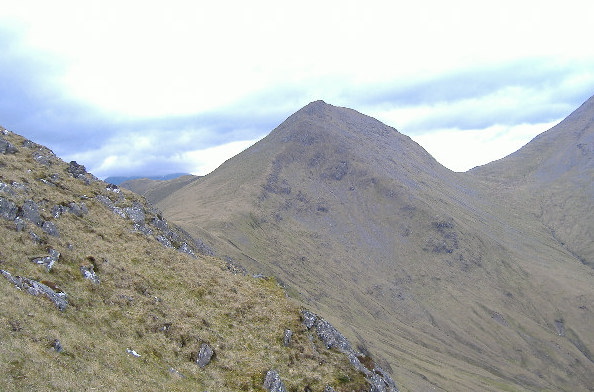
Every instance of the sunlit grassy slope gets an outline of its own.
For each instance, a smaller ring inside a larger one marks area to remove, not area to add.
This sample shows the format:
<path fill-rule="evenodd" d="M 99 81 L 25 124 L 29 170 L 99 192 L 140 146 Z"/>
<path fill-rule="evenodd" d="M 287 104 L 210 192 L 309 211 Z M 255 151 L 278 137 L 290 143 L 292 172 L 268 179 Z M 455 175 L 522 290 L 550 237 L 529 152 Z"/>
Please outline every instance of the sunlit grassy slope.
<path fill-rule="evenodd" d="M 590 247 L 592 196 L 580 187 L 592 186 L 591 166 L 570 172 L 550 161 L 564 180 L 551 186 L 564 187 L 562 204 L 554 199 L 560 194 L 545 186 L 524 187 L 523 167 L 542 168 L 540 161 L 510 160 L 510 167 L 487 166 L 472 173 L 453 173 L 442 166 L 412 140 L 380 122 L 349 109 L 334 107 L 318 100 L 304 107 L 255 145 L 230 160 L 210 174 L 179 189 L 157 204 L 167 217 L 213 246 L 219 255 L 231 257 L 252 271 L 273 275 L 283 282 L 291 295 L 332 320 L 356 343 L 382 358 L 404 390 L 543 391 L 589 391 L 594 384 L 594 270 L 585 264 L 593 259 L 581 250 Z M 583 232 L 581 248 L 569 242 L 573 232 Z M 573 132 L 573 118 L 569 118 L 559 133 Z M 548 153 L 553 158 L 560 152 L 553 142 Z M 581 117 L 594 118 L 592 109 Z M 537 146 L 533 156 L 541 156 Z"/>
<path fill-rule="evenodd" d="M 117 189 L 86 174 L 68 174 L 69 166 L 46 149 L 0 128 L 3 146 L 11 145 L 11 151 L 0 155 L 0 195 L 3 204 L 11 203 L 21 208 L 28 200 L 38 205 L 40 218 L 55 225 L 60 235 L 51 235 L 26 218 L 17 225 L 13 218 L 0 217 L 0 270 L 40 282 L 67 294 L 68 305 L 62 312 L 45 296 L 32 296 L 0 275 L 0 390 L 5 391 L 251 391 L 261 391 L 267 370 L 277 369 L 288 391 L 321 390 L 328 384 L 338 391 L 367 390 L 370 386 L 342 354 L 325 348 L 302 324 L 298 305 L 288 298 L 275 280 L 232 274 L 224 261 L 196 253 L 196 258 L 156 241 L 157 229 L 148 222 L 161 217 L 138 195 Z M 144 221 L 133 221 L 117 214 L 102 202 L 106 197 L 122 209 L 133 206 L 145 212 Z M 215 351 L 211 362 L 202 368 L 194 362 L 202 344 L 207 344 Z M 48 255 L 51 248 L 61 254 L 50 270 L 31 261 Z M 73 202 L 87 210 L 76 214 L 66 211 L 56 215 L 56 206 L 68 207 Z M 97 284 L 83 277 L 81 266 L 93 269 L 101 281 Z M 286 328 L 295 332 L 288 347 L 282 342 Z M 56 340 L 60 342 L 61 351 L 56 350 Z"/>

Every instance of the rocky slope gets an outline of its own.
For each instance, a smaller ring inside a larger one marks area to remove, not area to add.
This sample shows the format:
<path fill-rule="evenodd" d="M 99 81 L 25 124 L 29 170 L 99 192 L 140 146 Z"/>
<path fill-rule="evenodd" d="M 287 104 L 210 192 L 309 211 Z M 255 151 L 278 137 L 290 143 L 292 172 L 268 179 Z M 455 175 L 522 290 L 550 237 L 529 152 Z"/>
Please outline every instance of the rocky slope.
<path fill-rule="evenodd" d="M 394 381 L 371 357 L 353 347 L 343 335 L 324 319 L 300 307 L 288 298 L 273 278 L 246 276 L 232 273 L 229 263 L 213 257 L 209 247 L 167 222 L 158 211 L 139 196 L 98 180 L 75 162 L 65 163 L 45 148 L 0 127 L 0 293 L 2 300 L 0 317 L 0 389 L 8 391 L 104 390 L 117 391 L 141 390 L 278 391 L 310 390 L 341 391 L 397 391 Z"/>
<path fill-rule="evenodd" d="M 316 101 L 295 113 L 260 142 L 233 158 L 206 177 L 193 181 L 157 203 L 168 218 L 211 246 L 216 253 L 252 271 L 278 277 L 291 295 L 334 323 L 361 350 L 383 357 L 382 367 L 392 371 L 404 390 L 509 390 L 522 391 L 545 390 L 588 391 L 594 383 L 593 332 L 594 271 L 584 263 L 586 252 L 569 243 L 572 231 L 562 234 L 564 225 L 551 207 L 545 212 L 535 210 L 534 197 L 549 185 L 527 188 L 522 185 L 526 176 L 520 173 L 529 164 L 520 160 L 509 165 L 517 168 L 517 173 L 488 166 L 469 173 L 454 173 L 439 164 L 424 149 L 394 129 L 356 111 Z M 560 167 L 557 161 L 566 161 L 555 143 L 550 143 L 549 169 L 540 161 L 534 161 L 530 174 L 553 170 L 565 181 L 553 183 L 567 188 L 566 197 L 578 199 L 580 207 L 567 212 L 563 204 L 559 206 L 568 221 L 592 210 L 592 197 L 582 190 L 593 182 L 583 177 L 583 161 Z M 568 119 L 560 133 L 579 132 L 579 122 L 594 118 L 588 106 L 578 118 Z M 572 224 L 576 231 L 588 232 L 579 220 Z M 543 156 L 542 146 L 535 146 L 534 156 Z M 587 142 L 579 141 L 578 152 L 588 148 Z M 542 193 L 543 201 L 554 200 Z"/>

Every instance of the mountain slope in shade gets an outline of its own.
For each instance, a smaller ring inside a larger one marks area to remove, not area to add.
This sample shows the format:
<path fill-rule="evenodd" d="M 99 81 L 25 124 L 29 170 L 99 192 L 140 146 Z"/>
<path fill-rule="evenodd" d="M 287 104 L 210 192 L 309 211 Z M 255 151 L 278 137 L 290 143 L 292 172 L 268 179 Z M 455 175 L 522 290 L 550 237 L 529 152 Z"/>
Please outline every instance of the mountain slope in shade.
<path fill-rule="evenodd" d="M 294 114 L 261 141 L 225 163 L 212 173 L 177 190 L 157 203 L 167 217 L 215 248 L 218 253 L 252 270 L 275 276 L 285 283 L 290 293 L 341 327 L 360 348 L 381 356 L 405 390 L 549 390 L 588 391 L 594 383 L 593 335 L 594 272 L 552 234 L 550 227 L 530 207 L 529 191 L 509 181 L 505 190 L 488 175 L 489 167 L 470 173 L 453 173 L 434 160 L 424 149 L 394 129 L 356 111 L 315 101 Z"/>
<path fill-rule="evenodd" d="M 594 211 L 593 207 L 594 191 L 594 96 L 558 125 L 538 136 L 523 148 L 505 158 L 487 165 L 473 169 L 472 174 L 491 183 L 491 187 L 501 190 L 511 189 L 509 197 L 528 199 L 533 212 L 550 230 L 552 235 L 565 247 L 584 263 L 594 268 Z"/>

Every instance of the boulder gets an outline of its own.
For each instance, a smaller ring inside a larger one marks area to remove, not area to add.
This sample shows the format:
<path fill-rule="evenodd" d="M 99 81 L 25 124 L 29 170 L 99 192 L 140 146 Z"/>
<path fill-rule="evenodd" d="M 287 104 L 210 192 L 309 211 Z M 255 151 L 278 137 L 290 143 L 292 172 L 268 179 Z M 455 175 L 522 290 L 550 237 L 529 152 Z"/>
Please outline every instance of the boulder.
<path fill-rule="evenodd" d="M 67 172 L 71 174 L 73 177 L 77 178 L 83 176 L 87 173 L 85 166 L 79 164 L 75 161 L 70 161 L 68 169 L 67 167 Z"/>
<path fill-rule="evenodd" d="M 132 220 L 135 224 L 144 225 L 145 221 L 145 214 L 141 206 L 137 205 L 134 205 L 136 206 L 124 208 L 124 211 L 128 219 Z"/>
<path fill-rule="evenodd" d="M 18 206 L 17 208 L 16 204 L 9 200 L 2 197 L 0 197 L 0 216 L 4 218 L 5 219 L 13 221 L 16 219 L 18 211 Z"/>
<path fill-rule="evenodd" d="M 14 145 L 7 141 L 3 138 L 0 138 L 0 154 L 13 154 L 17 152 L 18 151 Z"/>
<path fill-rule="evenodd" d="M 42 225 L 42 229 L 46 234 L 51 235 L 49 236 L 59 237 L 59 232 L 56 226 L 53 222 L 48 221 L 44 221 Z"/>
<path fill-rule="evenodd" d="M 290 329 L 286 329 L 284 333 L 283 342 L 284 346 L 290 346 L 293 333 Z"/>
<path fill-rule="evenodd" d="M 49 255 L 44 257 L 39 258 L 35 258 L 31 260 L 32 262 L 45 266 L 48 272 L 50 271 L 53 266 L 58 260 L 60 256 L 59 252 L 55 250 L 50 248 L 48 252 L 49 252 Z"/>
<path fill-rule="evenodd" d="M 277 371 L 275 370 L 269 370 L 265 377 L 264 385 L 264 389 L 269 392 L 286 392 L 286 389 Z"/>
<path fill-rule="evenodd" d="M 214 354 L 214 351 L 208 344 L 204 343 L 201 346 L 199 351 L 197 355 L 196 362 L 197 363 L 199 367 L 203 368 L 208 364 L 209 364 Z"/>
<path fill-rule="evenodd" d="M 42 226 L 43 222 L 44 222 L 39 212 L 39 207 L 35 202 L 31 200 L 26 200 L 21 208 L 22 216 L 23 218 L 28 220 L 38 226 Z"/>
<path fill-rule="evenodd" d="M 84 278 L 89 280 L 93 283 L 95 284 L 99 284 L 100 280 L 94 270 L 94 268 L 91 264 L 91 266 L 80 266 L 80 270 L 82 275 Z"/>

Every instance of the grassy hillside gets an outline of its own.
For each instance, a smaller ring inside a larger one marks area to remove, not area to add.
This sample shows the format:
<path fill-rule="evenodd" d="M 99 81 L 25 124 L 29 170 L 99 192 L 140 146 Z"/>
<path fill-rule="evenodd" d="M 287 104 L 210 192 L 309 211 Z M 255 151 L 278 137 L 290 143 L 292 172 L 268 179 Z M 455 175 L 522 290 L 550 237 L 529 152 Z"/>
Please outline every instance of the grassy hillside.
<path fill-rule="evenodd" d="M 161 218 L 160 213 L 138 196 L 98 180 L 74 163 L 68 164 L 55 157 L 51 151 L 2 128 L 0 138 L 0 287 L 2 302 L 0 321 L 0 389 L 14 391 L 98 390 L 107 391 L 197 391 L 261 391 L 268 370 L 276 369 L 288 391 L 319 390 L 331 385 L 336 391 L 368 390 L 370 386 L 364 375 L 353 367 L 346 356 L 335 349 L 328 349 L 315 333 L 304 325 L 300 307 L 289 299 L 273 278 L 256 278 L 231 273 L 224 261 L 200 253 L 201 246 Z M 214 353 L 207 364 L 200 363 L 206 346 Z M 285 342 L 286 330 L 294 332 L 289 342 Z"/>
<path fill-rule="evenodd" d="M 125 181 L 120 184 L 120 187 L 131 190 L 136 193 L 143 196 L 153 203 L 157 203 L 167 196 L 200 177 L 192 175 L 185 175 L 169 180 L 155 180 L 144 178 Z"/>
<path fill-rule="evenodd" d="M 552 234 L 550 227 L 534 212 L 530 190 L 516 187 L 514 182 L 496 183 L 474 174 L 453 173 L 439 164 L 417 144 L 394 129 L 350 109 L 314 102 L 294 114 L 265 138 L 198 181 L 192 182 L 157 203 L 167 217 L 193 234 L 203 239 L 221 255 L 232 258 L 252 271 L 277 276 L 287 287 L 288 293 L 332 321 L 360 347 L 382 357 L 404 390 L 564 391 L 589 391 L 594 383 L 594 337 L 592 304 L 594 300 L 594 272 Z"/>

